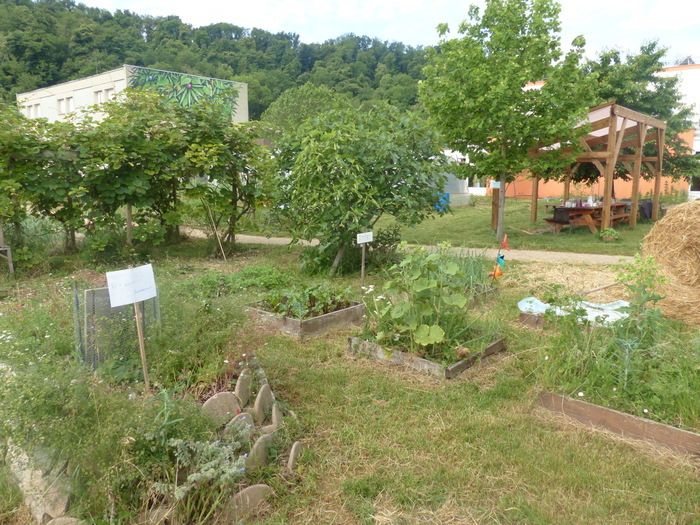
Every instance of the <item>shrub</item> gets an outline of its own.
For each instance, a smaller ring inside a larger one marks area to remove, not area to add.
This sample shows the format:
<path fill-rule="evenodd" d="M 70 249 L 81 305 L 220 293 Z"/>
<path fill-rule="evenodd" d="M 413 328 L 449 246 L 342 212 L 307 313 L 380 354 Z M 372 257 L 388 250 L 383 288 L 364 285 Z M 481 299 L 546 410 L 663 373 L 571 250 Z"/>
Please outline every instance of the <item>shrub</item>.
<path fill-rule="evenodd" d="M 447 245 L 442 245 L 437 251 L 428 251 L 422 248 L 409 252 L 399 264 L 393 266 L 380 293 L 374 293 L 374 287 L 368 287 L 365 302 L 368 318 L 368 329 L 376 338 L 378 342 L 407 347 L 412 351 L 440 360 L 454 360 L 457 347 L 473 338 L 477 332 L 475 319 L 468 315 L 467 306 L 474 297 L 489 288 L 486 262 L 482 256 L 470 255 L 460 257 L 451 255 Z"/>

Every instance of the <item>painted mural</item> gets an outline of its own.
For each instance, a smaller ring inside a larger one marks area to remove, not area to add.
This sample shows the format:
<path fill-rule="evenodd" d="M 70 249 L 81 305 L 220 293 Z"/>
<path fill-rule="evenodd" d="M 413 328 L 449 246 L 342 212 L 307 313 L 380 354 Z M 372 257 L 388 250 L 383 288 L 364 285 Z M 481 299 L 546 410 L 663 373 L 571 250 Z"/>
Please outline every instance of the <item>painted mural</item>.
<path fill-rule="evenodd" d="M 225 97 L 230 103 L 231 112 L 235 110 L 237 82 L 211 78 L 187 74 L 134 66 L 127 66 L 127 72 L 128 86 L 133 88 L 144 87 L 153 89 L 171 100 L 175 100 L 184 107 L 189 107 L 204 98 L 214 98 Z"/>

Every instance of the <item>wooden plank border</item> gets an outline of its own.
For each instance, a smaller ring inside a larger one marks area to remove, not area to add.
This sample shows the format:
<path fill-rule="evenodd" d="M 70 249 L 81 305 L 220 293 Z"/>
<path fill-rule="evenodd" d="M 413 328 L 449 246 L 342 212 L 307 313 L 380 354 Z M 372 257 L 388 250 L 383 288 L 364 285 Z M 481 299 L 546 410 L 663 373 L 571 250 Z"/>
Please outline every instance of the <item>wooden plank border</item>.
<path fill-rule="evenodd" d="M 608 408 L 548 392 L 541 392 L 538 397 L 537 403 L 548 410 L 565 415 L 593 428 L 601 428 L 624 437 L 652 442 L 682 453 L 700 455 L 700 434 L 681 429 Z"/>
<path fill-rule="evenodd" d="M 361 355 L 390 364 L 405 366 L 442 379 L 452 379 L 484 358 L 499 352 L 506 350 L 505 339 L 497 339 L 483 350 L 453 364 L 446 367 L 439 364 L 414 355 L 410 353 L 396 350 L 388 350 L 373 342 L 350 336 L 348 340 L 348 352 L 355 355 Z"/>
<path fill-rule="evenodd" d="M 349 307 L 309 319 L 301 320 L 280 315 L 262 309 L 259 304 L 248 306 L 246 309 L 250 317 L 270 328 L 278 330 L 288 335 L 302 339 L 322 334 L 334 328 L 361 323 L 365 310 L 364 304 L 356 303 Z"/>

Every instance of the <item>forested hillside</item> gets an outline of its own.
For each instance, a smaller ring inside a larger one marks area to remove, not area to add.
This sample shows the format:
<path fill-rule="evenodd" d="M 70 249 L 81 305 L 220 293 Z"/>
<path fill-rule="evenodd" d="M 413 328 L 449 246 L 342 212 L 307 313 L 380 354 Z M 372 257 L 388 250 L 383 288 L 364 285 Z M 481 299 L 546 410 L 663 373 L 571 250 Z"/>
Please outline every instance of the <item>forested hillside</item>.
<path fill-rule="evenodd" d="M 309 82 L 328 86 L 363 100 L 384 99 L 404 108 L 415 103 L 418 79 L 424 64 L 424 50 L 397 43 L 384 42 L 364 36 L 345 35 L 321 44 L 301 44 L 298 35 L 290 33 L 271 33 L 265 30 L 244 28 L 230 23 L 221 23 L 195 28 L 174 16 L 160 17 L 144 16 L 127 11 L 110 11 L 87 7 L 69 0 L 0 0 L 0 99 L 11 99 L 17 93 L 107 70 L 126 63 L 242 81 L 249 83 L 249 110 L 252 118 L 257 118 L 272 101 L 288 88 Z"/>

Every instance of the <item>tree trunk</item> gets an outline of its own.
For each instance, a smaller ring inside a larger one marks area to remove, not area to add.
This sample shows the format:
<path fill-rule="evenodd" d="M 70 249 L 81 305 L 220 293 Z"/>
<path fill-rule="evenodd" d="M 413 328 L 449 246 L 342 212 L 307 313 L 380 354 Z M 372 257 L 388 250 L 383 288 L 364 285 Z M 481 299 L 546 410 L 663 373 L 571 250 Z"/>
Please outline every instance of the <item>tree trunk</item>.
<path fill-rule="evenodd" d="M 501 174 L 500 179 L 499 203 L 498 214 L 497 235 L 497 239 L 499 243 L 503 240 L 505 232 L 504 215 L 505 206 L 506 184 L 506 174 Z"/>
<path fill-rule="evenodd" d="M 65 235 L 65 251 L 68 253 L 74 253 L 77 251 L 76 234 L 75 230 L 72 226 L 64 225 Z"/>
<path fill-rule="evenodd" d="M 132 210 L 132 206 L 130 202 L 126 206 L 126 242 L 128 246 L 132 246 L 133 242 L 133 229 Z"/>
<path fill-rule="evenodd" d="M 333 277 L 336 273 L 342 261 L 346 248 L 345 242 L 340 247 L 335 257 L 329 272 L 329 276 Z"/>

